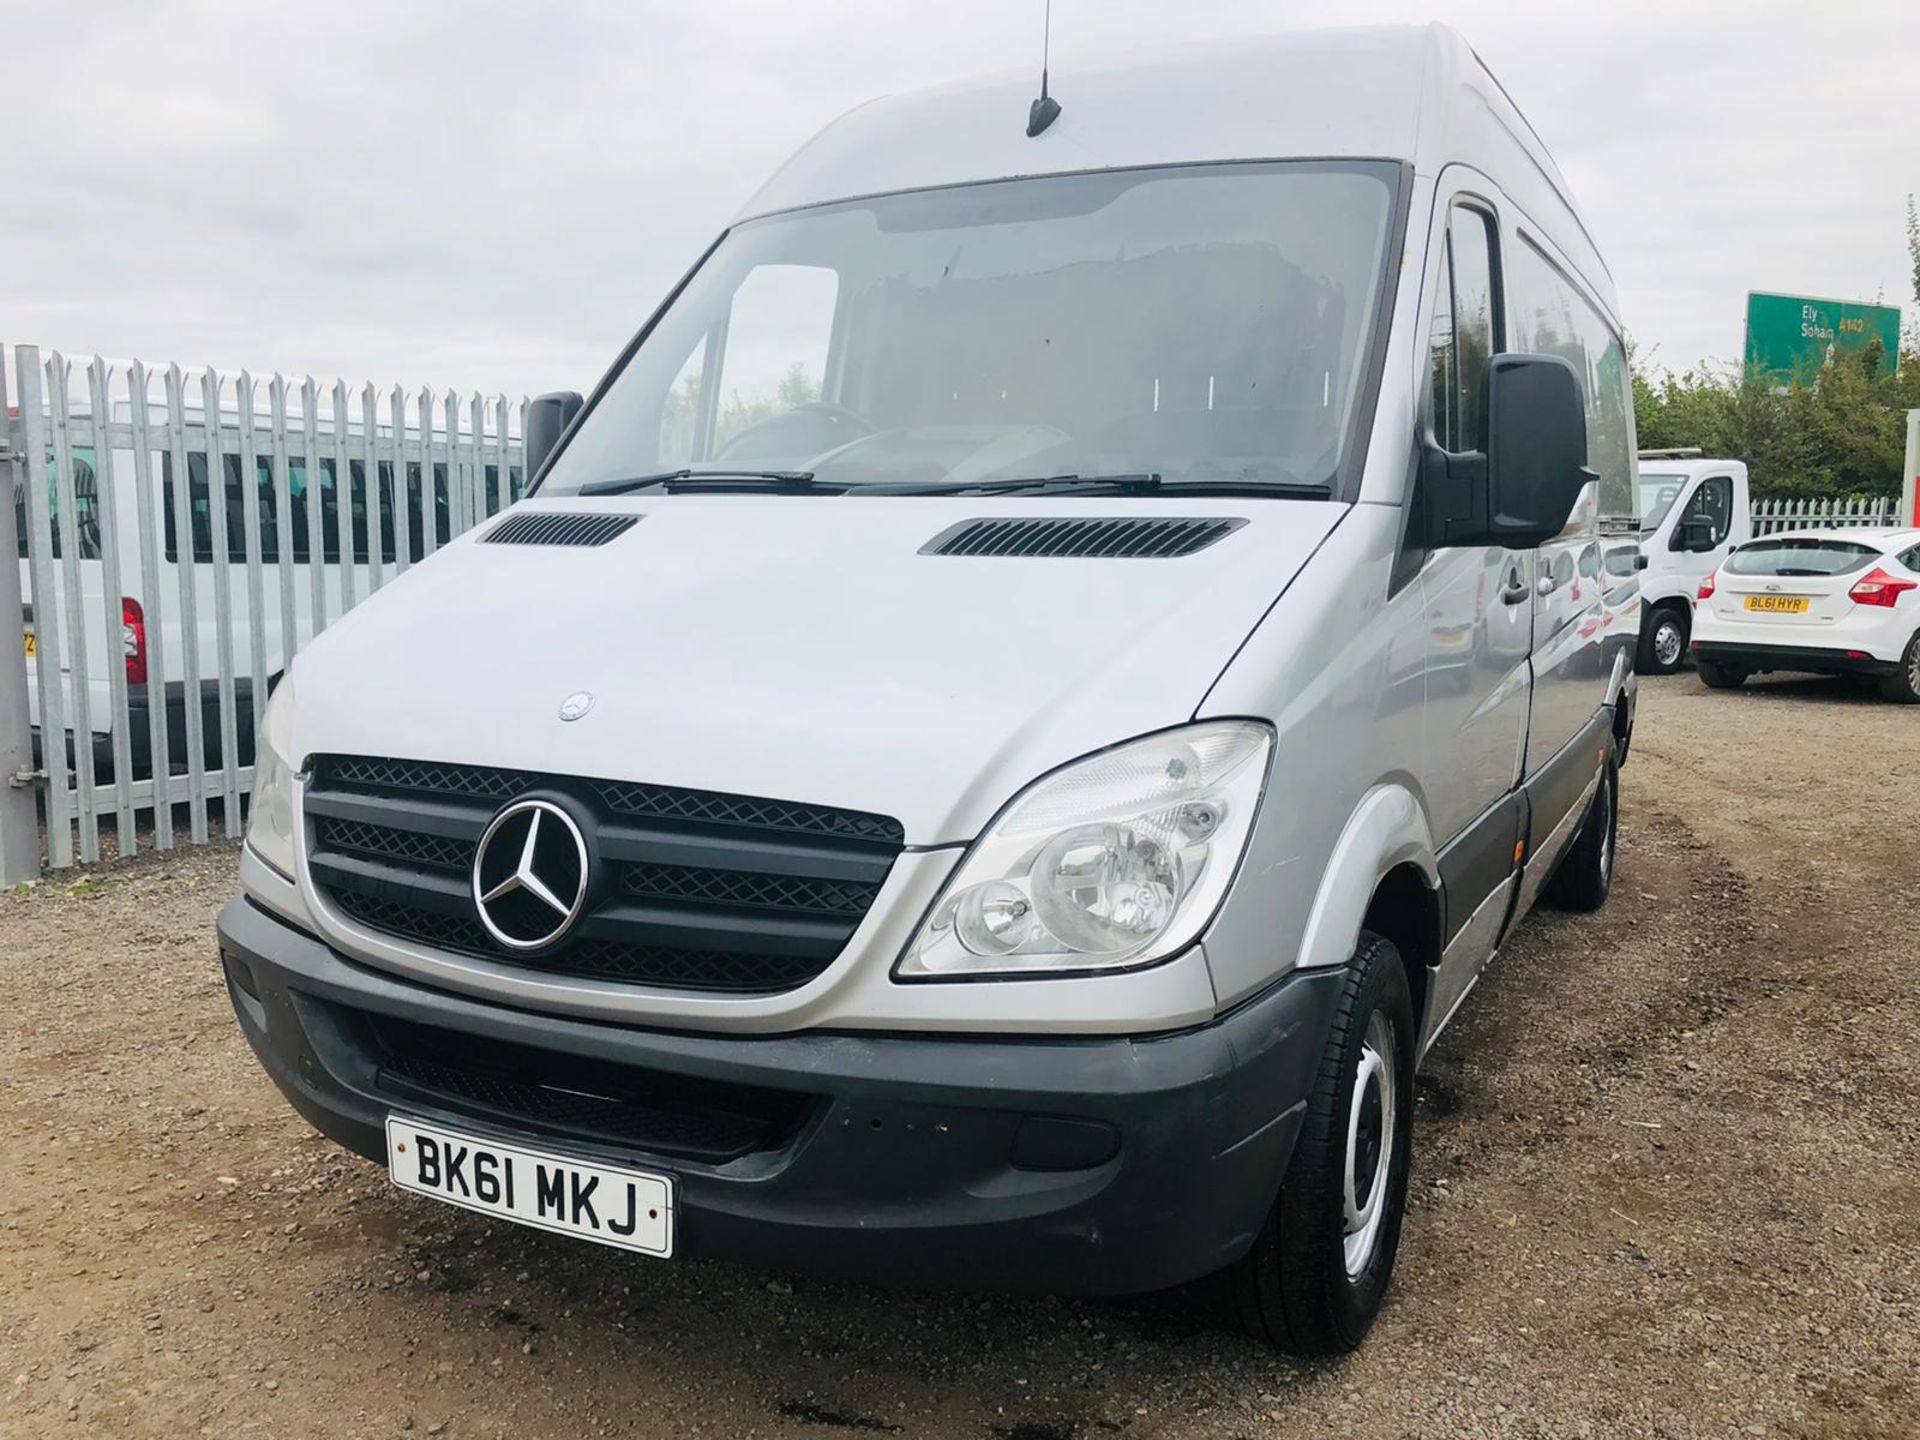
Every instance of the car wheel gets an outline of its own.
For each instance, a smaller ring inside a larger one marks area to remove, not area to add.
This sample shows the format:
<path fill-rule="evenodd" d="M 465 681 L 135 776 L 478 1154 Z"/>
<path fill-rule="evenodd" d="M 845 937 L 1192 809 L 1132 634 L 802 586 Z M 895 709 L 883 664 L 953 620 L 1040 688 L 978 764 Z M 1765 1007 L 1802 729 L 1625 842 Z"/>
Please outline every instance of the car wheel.
<path fill-rule="evenodd" d="M 1911 704 L 1920 703 L 1920 633 L 1916 633 L 1906 649 L 1898 671 L 1879 680 L 1879 688 L 1884 698 L 1898 703 Z"/>
<path fill-rule="evenodd" d="M 1658 675 L 1673 674 L 1681 668 L 1685 655 L 1689 627 L 1686 616 L 1671 607 L 1662 607 L 1654 611 L 1641 638 L 1636 666 L 1640 673 Z"/>
<path fill-rule="evenodd" d="M 1702 659 L 1696 662 L 1698 673 L 1703 683 L 1709 688 L 1719 690 L 1738 689 L 1748 677 L 1749 672 L 1713 661 Z"/>
<path fill-rule="evenodd" d="M 1617 843 L 1618 809 L 1618 769 L 1615 757 L 1609 756 L 1580 828 L 1541 897 L 1556 908 L 1578 912 L 1590 912 L 1601 908 L 1610 893 Z"/>
<path fill-rule="evenodd" d="M 1224 1296 L 1238 1323 L 1256 1339 L 1295 1354 L 1323 1355 L 1349 1352 L 1363 1340 L 1380 1309 L 1394 1266 L 1405 1207 L 1413 1106 L 1414 1018 L 1406 973 L 1397 947 L 1383 937 L 1364 931 L 1350 966 L 1333 1027 L 1289 1166 L 1267 1220 L 1248 1254 L 1222 1274 Z"/>

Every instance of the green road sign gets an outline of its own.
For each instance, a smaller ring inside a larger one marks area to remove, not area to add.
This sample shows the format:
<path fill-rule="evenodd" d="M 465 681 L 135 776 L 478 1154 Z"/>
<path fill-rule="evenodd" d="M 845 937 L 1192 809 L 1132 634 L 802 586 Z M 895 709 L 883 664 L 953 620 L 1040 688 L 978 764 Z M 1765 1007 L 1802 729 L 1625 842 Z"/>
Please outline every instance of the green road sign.
<path fill-rule="evenodd" d="M 1745 360 L 1747 367 L 1785 378 L 1808 379 L 1836 353 L 1862 350 L 1877 340 L 1881 345 L 1889 373 L 1897 367 L 1901 316 L 1898 308 L 1750 291 L 1748 301 Z"/>

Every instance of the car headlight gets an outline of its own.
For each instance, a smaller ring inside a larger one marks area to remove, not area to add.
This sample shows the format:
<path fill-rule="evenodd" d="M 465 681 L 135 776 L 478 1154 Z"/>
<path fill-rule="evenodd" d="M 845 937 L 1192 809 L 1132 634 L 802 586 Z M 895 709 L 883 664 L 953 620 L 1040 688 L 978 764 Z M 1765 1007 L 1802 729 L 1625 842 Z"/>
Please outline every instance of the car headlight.
<path fill-rule="evenodd" d="M 1076 762 L 1032 784 L 1012 801 L 966 855 L 896 967 L 897 977 L 917 980 L 1126 969 L 1165 959 L 1188 947 L 1217 911 L 1244 852 L 1266 780 L 1273 739 L 1271 728 L 1253 721 L 1202 723 L 1137 740 Z"/>
<path fill-rule="evenodd" d="M 290 880 L 295 873 L 295 841 L 293 819 L 291 745 L 292 684 L 290 676 L 283 676 L 270 698 L 256 736 L 254 775 L 247 843 L 259 857 Z"/>

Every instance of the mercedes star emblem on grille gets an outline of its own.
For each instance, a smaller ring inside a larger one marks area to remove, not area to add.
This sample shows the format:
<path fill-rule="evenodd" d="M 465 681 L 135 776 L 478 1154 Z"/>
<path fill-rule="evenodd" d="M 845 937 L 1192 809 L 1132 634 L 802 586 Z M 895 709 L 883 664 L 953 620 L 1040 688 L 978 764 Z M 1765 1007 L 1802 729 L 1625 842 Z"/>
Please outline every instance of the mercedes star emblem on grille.
<path fill-rule="evenodd" d="M 472 873 L 472 892 L 481 923 L 496 942 L 513 951 L 537 950 L 556 943 L 570 931 L 583 909 L 590 883 L 586 842 L 577 824 L 559 805 L 531 797 L 509 805 L 492 819 L 477 846 Z"/>

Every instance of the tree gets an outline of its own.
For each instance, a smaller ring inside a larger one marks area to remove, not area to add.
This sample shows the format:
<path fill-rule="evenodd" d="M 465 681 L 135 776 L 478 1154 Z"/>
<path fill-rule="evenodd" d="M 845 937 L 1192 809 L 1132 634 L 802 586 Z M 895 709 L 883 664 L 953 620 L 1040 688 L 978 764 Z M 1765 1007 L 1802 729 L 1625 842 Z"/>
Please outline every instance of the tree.
<path fill-rule="evenodd" d="M 1907 236 L 1912 268 L 1912 285 L 1916 305 L 1920 305 L 1920 211 L 1916 210 L 1915 196 L 1909 194 L 1907 206 Z"/>

